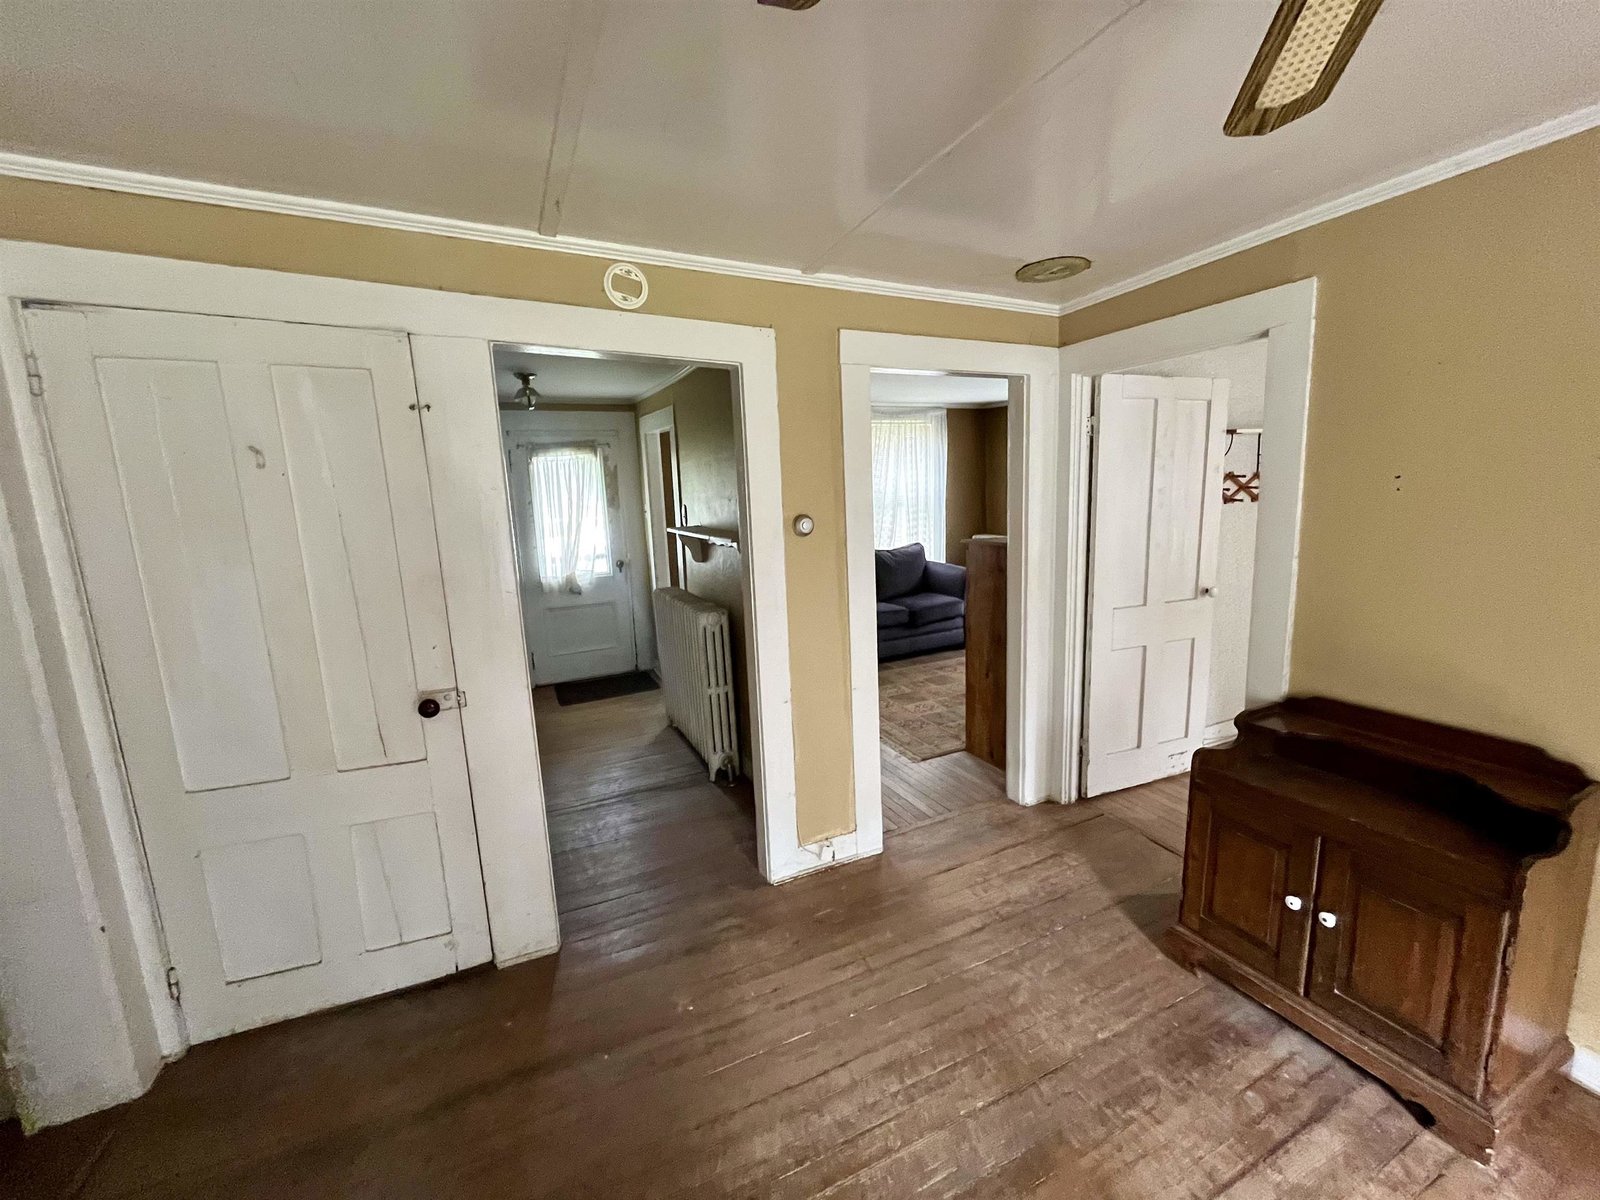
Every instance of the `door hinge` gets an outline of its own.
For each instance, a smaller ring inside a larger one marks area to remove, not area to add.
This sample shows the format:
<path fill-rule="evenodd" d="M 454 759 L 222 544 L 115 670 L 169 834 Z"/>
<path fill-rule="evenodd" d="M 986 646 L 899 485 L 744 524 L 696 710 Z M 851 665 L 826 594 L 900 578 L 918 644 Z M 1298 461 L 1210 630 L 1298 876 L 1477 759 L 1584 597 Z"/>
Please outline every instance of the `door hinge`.
<path fill-rule="evenodd" d="M 1085 425 L 1085 431 L 1089 437 L 1093 438 L 1098 435 L 1099 427 L 1099 415 L 1096 413 L 1091 413 L 1086 416 Z"/>
<path fill-rule="evenodd" d="M 181 1002 L 181 985 L 176 967 L 169 966 L 166 971 L 166 981 L 167 989 L 171 998 L 175 1002 Z"/>
<path fill-rule="evenodd" d="M 25 357 L 25 367 L 30 395 L 36 399 L 42 398 L 44 392 L 42 376 L 36 355 L 32 352 L 26 352 Z"/>

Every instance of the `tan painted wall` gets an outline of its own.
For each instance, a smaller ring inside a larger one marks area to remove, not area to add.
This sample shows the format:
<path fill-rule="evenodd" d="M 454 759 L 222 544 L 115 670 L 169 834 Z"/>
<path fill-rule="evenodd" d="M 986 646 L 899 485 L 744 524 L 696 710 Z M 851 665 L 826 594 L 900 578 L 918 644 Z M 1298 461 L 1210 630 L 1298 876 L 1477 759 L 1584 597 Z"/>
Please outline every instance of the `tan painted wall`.
<path fill-rule="evenodd" d="M 986 478 L 981 410 L 952 408 L 946 410 L 947 436 L 946 497 L 946 561 L 964 565 L 966 560 L 965 541 L 976 533 L 986 532 Z"/>
<path fill-rule="evenodd" d="M 799 831 L 804 842 L 853 828 L 853 785 L 848 748 L 850 700 L 846 663 L 848 621 L 843 538 L 843 491 L 837 331 L 843 328 L 1053 345 L 1058 337 L 1054 318 L 653 267 L 645 312 L 772 327 L 777 335 L 784 506 L 787 513 L 809 512 L 818 522 L 813 536 L 787 540 L 787 560 Z M 568 304 L 609 307 L 600 284 L 607 261 L 586 257 L 0 177 L 0 237 Z"/>
<path fill-rule="evenodd" d="M 1006 532 L 1006 488 L 1005 463 L 1006 413 L 1005 407 L 977 409 L 947 408 L 947 562 L 966 564 L 966 540 L 977 534 Z"/>
<path fill-rule="evenodd" d="M 1600 776 L 1600 352 L 1600 131 L 1591 131 L 1278 240 L 1062 318 L 1061 341 L 1074 342 L 1309 276 L 1319 279 L 1301 563 L 1291 686 L 1535 742 Z M 1571 902 L 1590 903 L 1589 927 L 1572 1024 L 1574 1041 L 1600 1050 L 1600 888 Z"/>
<path fill-rule="evenodd" d="M 731 373 L 721 368 L 699 368 L 634 407 L 639 417 L 672 406 L 681 490 L 678 500 L 686 512 L 688 524 L 735 528 L 739 526 L 738 488 L 740 471 Z M 740 550 L 713 546 L 706 563 L 697 563 L 685 554 L 682 581 L 685 590 L 728 609 L 735 666 L 735 700 L 741 758 L 747 775 L 751 765 L 749 678 L 745 668 L 747 645 L 743 608 L 743 563 Z"/>
<path fill-rule="evenodd" d="M 980 410 L 983 429 L 986 479 L 985 496 L 985 533 L 1008 534 L 1008 409 L 1003 407 Z"/>

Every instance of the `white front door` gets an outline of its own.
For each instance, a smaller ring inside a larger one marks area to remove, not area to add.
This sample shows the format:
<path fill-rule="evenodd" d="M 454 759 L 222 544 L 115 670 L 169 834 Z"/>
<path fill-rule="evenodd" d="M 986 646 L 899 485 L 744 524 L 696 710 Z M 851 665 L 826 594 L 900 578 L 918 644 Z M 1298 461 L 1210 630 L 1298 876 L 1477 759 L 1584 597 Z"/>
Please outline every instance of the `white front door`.
<path fill-rule="evenodd" d="M 459 714 L 448 706 L 455 679 L 424 449 L 407 339 L 400 334 L 164 313 L 54 310 L 29 313 L 51 435 L 157 902 L 191 1037 L 200 1041 L 423 981 L 490 958 L 490 946 Z M 418 714 L 422 691 L 445 692 L 446 706 L 430 720 Z"/>
<path fill-rule="evenodd" d="M 1219 536 L 1228 381 L 1107 374 L 1098 381 L 1094 459 L 1085 792 L 1090 797 L 1186 771 L 1205 730 Z"/>
<path fill-rule="evenodd" d="M 527 643 L 535 686 L 620 674 L 638 669 L 642 659 L 638 623 L 643 582 L 633 578 L 631 548 L 643 518 L 634 448 L 632 414 L 541 412 L 508 415 L 504 429 Z"/>

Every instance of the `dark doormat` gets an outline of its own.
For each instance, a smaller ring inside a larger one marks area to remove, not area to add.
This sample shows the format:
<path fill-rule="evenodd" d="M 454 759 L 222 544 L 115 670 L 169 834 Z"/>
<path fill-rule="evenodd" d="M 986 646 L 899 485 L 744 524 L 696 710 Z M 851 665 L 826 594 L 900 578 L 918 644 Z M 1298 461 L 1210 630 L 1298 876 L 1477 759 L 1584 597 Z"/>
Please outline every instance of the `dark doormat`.
<path fill-rule="evenodd" d="M 554 684 L 556 699 L 561 706 L 570 706 L 644 692 L 658 689 L 659 685 L 650 674 L 640 671 L 635 671 L 617 675 Z"/>

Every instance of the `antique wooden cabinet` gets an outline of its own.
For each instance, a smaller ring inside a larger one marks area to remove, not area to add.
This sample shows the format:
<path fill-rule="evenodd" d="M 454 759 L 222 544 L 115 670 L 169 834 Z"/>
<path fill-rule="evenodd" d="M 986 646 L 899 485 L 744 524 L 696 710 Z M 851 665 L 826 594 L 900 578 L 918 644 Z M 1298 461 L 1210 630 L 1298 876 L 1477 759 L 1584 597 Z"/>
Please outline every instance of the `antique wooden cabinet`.
<path fill-rule="evenodd" d="M 1532 1087 L 1571 1055 L 1565 1032 L 1595 856 L 1600 800 L 1583 772 L 1530 746 L 1324 699 L 1298 698 L 1243 714 L 1235 743 L 1198 752 L 1193 762 L 1181 915 L 1167 942 L 1181 959 L 1221 977 L 1377 1076 L 1434 1122 L 1441 1136 L 1483 1161 L 1490 1160 L 1497 1134 Z"/>

